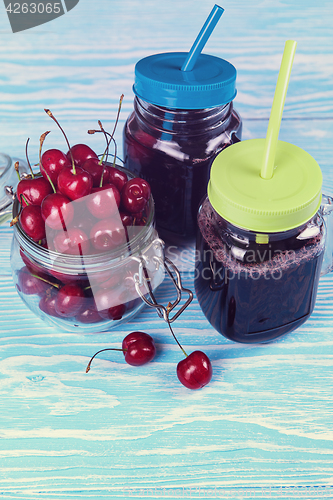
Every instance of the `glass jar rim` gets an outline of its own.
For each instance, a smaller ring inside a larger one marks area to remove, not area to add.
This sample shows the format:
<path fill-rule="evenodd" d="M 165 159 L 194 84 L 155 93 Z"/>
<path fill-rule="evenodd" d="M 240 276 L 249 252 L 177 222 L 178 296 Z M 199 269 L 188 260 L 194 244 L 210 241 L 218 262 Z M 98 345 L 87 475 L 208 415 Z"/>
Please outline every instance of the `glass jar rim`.
<path fill-rule="evenodd" d="M 218 213 L 210 201 L 207 195 L 202 201 L 198 213 L 198 218 L 200 218 L 200 212 L 204 206 L 208 207 L 209 206 L 215 216 L 211 218 L 212 223 L 222 231 L 238 234 L 246 240 L 253 241 L 258 241 L 261 237 L 261 242 L 262 244 L 265 236 L 269 237 L 270 242 L 288 239 L 302 233 L 308 226 L 314 224 L 321 225 L 323 224 L 323 220 L 319 210 L 308 220 L 292 228 L 281 231 L 269 232 L 252 230 L 230 221 Z"/>

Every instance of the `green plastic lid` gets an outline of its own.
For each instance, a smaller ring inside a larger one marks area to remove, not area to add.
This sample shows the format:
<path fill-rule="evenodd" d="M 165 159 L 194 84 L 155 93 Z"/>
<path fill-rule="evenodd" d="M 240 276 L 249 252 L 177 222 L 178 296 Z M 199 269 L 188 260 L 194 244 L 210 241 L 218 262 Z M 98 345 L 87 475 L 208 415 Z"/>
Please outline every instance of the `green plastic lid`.
<path fill-rule="evenodd" d="M 300 226 L 308 221 L 317 211 L 321 203 L 322 174 L 318 163 L 307 152 L 296 146 L 282 141 L 277 141 L 273 176 L 269 179 L 261 177 L 261 168 L 265 151 L 266 139 L 255 139 L 237 143 L 225 149 L 217 156 L 212 165 L 208 190 L 208 197 L 213 207 L 219 215 L 236 226 L 258 232 L 268 233 L 285 231 Z"/>
<path fill-rule="evenodd" d="M 208 197 L 215 210 L 224 218 L 235 225 L 246 229 L 262 233 L 283 232 L 302 225 L 309 221 L 317 211 L 321 203 L 322 174 L 319 165 L 307 152 L 292 144 L 278 140 L 280 125 L 297 42 L 290 40 L 286 40 L 275 92 L 267 131 L 266 139 L 256 139 L 237 143 L 223 150 L 213 162 L 208 190 Z"/>

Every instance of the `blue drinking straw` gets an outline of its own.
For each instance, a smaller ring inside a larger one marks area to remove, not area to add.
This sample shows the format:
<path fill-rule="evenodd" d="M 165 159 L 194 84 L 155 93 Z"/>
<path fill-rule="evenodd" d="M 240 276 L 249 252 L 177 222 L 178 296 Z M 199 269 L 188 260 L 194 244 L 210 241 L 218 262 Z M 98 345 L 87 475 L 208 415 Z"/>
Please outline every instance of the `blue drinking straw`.
<path fill-rule="evenodd" d="M 206 21 L 193 44 L 183 65 L 180 71 L 191 71 L 196 63 L 197 59 L 210 36 L 220 18 L 224 12 L 223 8 L 215 4 Z"/>

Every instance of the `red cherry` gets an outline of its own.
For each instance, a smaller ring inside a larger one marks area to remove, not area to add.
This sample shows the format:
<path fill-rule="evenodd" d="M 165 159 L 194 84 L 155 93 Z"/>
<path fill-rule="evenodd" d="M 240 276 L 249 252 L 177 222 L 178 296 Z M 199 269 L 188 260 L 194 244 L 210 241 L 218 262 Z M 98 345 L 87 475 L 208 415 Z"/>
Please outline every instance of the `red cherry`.
<path fill-rule="evenodd" d="M 122 204 L 126 211 L 130 212 L 131 214 L 143 211 L 147 203 L 151 193 L 149 184 L 144 179 L 138 178 L 128 180 L 122 190 L 121 196 L 121 200 Z"/>
<path fill-rule="evenodd" d="M 82 229 L 76 228 L 71 228 L 66 231 L 62 231 L 57 234 L 53 240 L 54 249 L 58 252 L 66 254 L 75 255 L 86 255 L 89 253 L 90 245 L 89 238 Z"/>
<path fill-rule="evenodd" d="M 177 366 L 177 374 L 178 378 L 182 384 L 186 387 L 190 389 L 199 389 L 203 387 L 209 383 L 212 377 L 212 368 L 211 363 L 209 359 L 206 354 L 200 351 L 194 351 L 184 359 L 179 362 Z"/>
<path fill-rule="evenodd" d="M 122 347 L 124 351 L 125 361 L 129 364 L 135 366 L 139 366 L 149 362 L 155 357 L 156 351 L 153 338 L 149 335 L 145 333 L 141 332 L 132 332 L 124 338 L 122 343 Z"/>
<path fill-rule="evenodd" d="M 46 225 L 53 229 L 65 229 L 72 220 L 74 215 L 74 210 L 73 205 L 67 197 L 60 193 L 53 193 L 44 198 L 41 207 L 41 213 Z"/>
<path fill-rule="evenodd" d="M 57 291 L 55 289 L 51 289 L 51 291 L 48 290 L 45 294 L 41 299 L 39 303 L 39 306 L 40 310 L 47 314 L 47 315 L 55 317 L 60 317 L 58 313 L 56 312 L 55 307 L 55 303 L 57 295 Z"/>
<path fill-rule="evenodd" d="M 91 195 L 87 197 L 85 201 L 88 209 L 91 214 L 95 217 L 99 219 L 104 219 L 113 215 L 118 212 L 118 208 L 120 203 L 120 194 L 118 190 L 113 184 L 108 184 L 101 187 L 93 188 Z"/>
<path fill-rule="evenodd" d="M 126 307 L 122 302 L 120 297 L 121 295 L 121 291 L 119 287 L 111 289 L 101 289 L 97 291 L 94 295 L 95 302 L 100 315 L 105 319 L 120 319 L 123 315 L 125 313 Z"/>
<path fill-rule="evenodd" d="M 116 186 L 120 193 L 127 182 L 128 181 L 127 176 L 124 172 L 123 172 L 114 167 L 107 166 L 107 168 L 109 176 L 109 182 L 110 184 L 114 184 Z"/>
<path fill-rule="evenodd" d="M 85 295 L 81 287 L 80 287 L 75 283 L 68 283 L 59 289 L 55 301 L 55 310 L 59 316 L 64 317 L 72 317 L 77 315 L 84 306 L 85 299 Z"/>
<path fill-rule="evenodd" d="M 150 335 L 140 331 L 134 331 L 136 332 L 132 332 L 129 334 L 123 339 L 122 346 L 123 349 L 127 349 L 129 345 L 136 341 L 141 340 L 149 341 L 153 343 L 155 343 L 153 339 Z"/>
<path fill-rule="evenodd" d="M 87 235 L 89 235 L 91 230 L 93 226 L 96 222 L 96 219 L 94 218 L 89 214 L 89 217 L 85 217 L 84 219 L 77 220 L 77 218 L 75 218 L 74 223 L 74 227 L 78 229 L 80 229 Z"/>
<path fill-rule="evenodd" d="M 93 298 L 87 298 L 84 306 L 80 312 L 75 318 L 78 322 L 88 324 L 95 323 L 103 321 L 103 318 L 102 318 L 97 310 L 95 302 Z"/>
<path fill-rule="evenodd" d="M 151 194 L 151 189 L 149 184 L 145 179 L 139 178 L 137 181 L 142 191 L 142 193 L 146 200 L 148 201 Z"/>
<path fill-rule="evenodd" d="M 93 187 L 100 187 L 101 178 L 103 173 L 103 178 L 102 185 L 109 183 L 109 170 L 104 164 L 100 164 L 98 158 L 89 158 L 82 164 L 82 168 L 86 171 L 89 172 L 92 178 L 93 182 Z"/>
<path fill-rule="evenodd" d="M 41 240 L 46 237 L 45 228 L 45 223 L 43 219 L 41 211 L 41 207 L 37 205 L 28 205 L 23 208 L 20 214 L 20 223 L 23 230 L 30 238 L 37 242 Z"/>
<path fill-rule="evenodd" d="M 46 278 L 45 269 L 35 263 L 32 262 L 27 255 L 26 256 L 22 249 L 21 248 L 20 253 L 20 255 L 23 262 L 31 274 L 37 275 Z"/>
<path fill-rule="evenodd" d="M 119 304 L 117 305 L 109 308 L 109 309 L 102 311 L 100 311 L 100 315 L 105 319 L 120 320 L 123 316 L 124 315 L 126 310 L 126 306 L 123 304 Z"/>
<path fill-rule="evenodd" d="M 71 168 L 65 168 L 59 173 L 57 182 L 59 191 L 70 199 L 75 200 L 83 197 L 91 193 L 93 183 L 91 175 L 86 171 L 79 167 L 76 167 L 75 171 Z"/>
<path fill-rule="evenodd" d="M 54 269 L 50 269 L 49 272 L 52 277 L 56 278 L 60 283 L 65 284 L 69 283 L 73 283 L 73 275 L 62 273 Z"/>
<path fill-rule="evenodd" d="M 129 364 L 135 366 L 139 366 L 149 362 L 155 357 L 156 351 L 153 338 L 146 334 L 142 332 L 132 332 L 123 339 L 122 349 L 113 348 L 103 349 L 95 353 L 95 354 L 90 360 L 88 364 L 86 369 L 86 373 L 90 372 L 90 367 L 92 362 L 96 355 L 101 352 L 108 351 L 122 351 L 125 357 L 125 361 Z"/>
<path fill-rule="evenodd" d="M 75 228 L 80 229 L 84 231 L 86 235 L 89 235 L 90 231 L 92 227 L 97 221 L 88 210 L 86 206 L 86 202 L 87 198 L 92 195 L 87 195 L 89 196 L 73 201 L 72 203 L 74 210 L 74 215 L 73 219 L 69 225 L 70 228 Z"/>
<path fill-rule="evenodd" d="M 19 270 L 17 274 L 18 276 L 18 280 L 17 287 L 19 291 L 26 295 L 43 295 L 45 291 L 50 286 L 46 282 L 31 274 L 26 266 L 25 266 Z"/>
<path fill-rule="evenodd" d="M 118 219 L 114 218 L 107 219 L 103 219 L 96 223 L 92 228 L 90 234 L 91 242 L 94 248 L 99 251 L 107 251 L 115 248 L 125 243 L 126 241 L 126 237 L 124 227 L 121 222 L 119 216 Z"/>
<path fill-rule="evenodd" d="M 36 177 L 32 179 L 23 179 L 19 182 L 17 186 L 17 190 L 16 194 L 18 199 L 21 203 L 23 207 L 28 205 L 26 204 L 35 205 L 40 205 L 45 197 L 53 192 L 51 185 L 48 181 L 42 177 Z"/>
<path fill-rule="evenodd" d="M 71 167 L 71 162 L 66 156 L 63 152 L 57 149 L 51 149 L 44 152 L 42 156 L 41 161 L 40 170 L 44 178 L 48 180 L 48 176 L 56 188 L 57 185 L 57 179 L 59 174 L 63 168 L 67 167 Z"/>
<path fill-rule="evenodd" d="M 133 223 L 133 216 L 124 212 L 119 212 L 119 213 L 122 223 L 125 227 L 127 226 L 131 226 Z"/>
<path fill-rule="evenodd" d="M 83 165 L 84 162 L 90 158 L 93 158 L 98 159 L 98 157 L 94 151 L 88 146 L 84 144 L 77 144 L 73 146 L 72 146 L 70 150 L 67 154 L 67 158 L 71 161 L 72 155 L 74 160 L 75 165 L 79 166 Z"/>

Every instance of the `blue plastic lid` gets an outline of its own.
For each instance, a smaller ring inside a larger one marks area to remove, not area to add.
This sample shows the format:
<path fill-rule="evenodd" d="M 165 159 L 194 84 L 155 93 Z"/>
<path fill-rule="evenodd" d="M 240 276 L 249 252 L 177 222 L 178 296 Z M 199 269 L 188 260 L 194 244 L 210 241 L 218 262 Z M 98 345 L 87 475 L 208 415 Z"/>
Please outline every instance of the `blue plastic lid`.
<path fill-rule="evenodd" d="M 133 89 L 135 95 L 146 102 L 168 108 L 177 109 L 201 109 L 219 106 L 229 103 L 235 98 L 236 94 L 235 84 L 236 80 L 236 68 L 226 60 L 208 54 L 200 54 L 192 71 L 180 71 L 188 53 L 185 52 L 155 54 L 142 59 L 135 65 L 135 81 Z"/>

